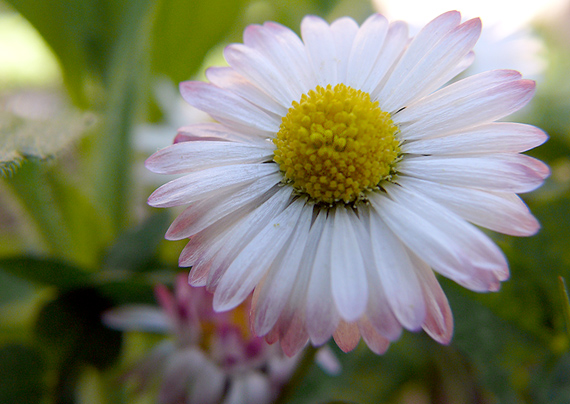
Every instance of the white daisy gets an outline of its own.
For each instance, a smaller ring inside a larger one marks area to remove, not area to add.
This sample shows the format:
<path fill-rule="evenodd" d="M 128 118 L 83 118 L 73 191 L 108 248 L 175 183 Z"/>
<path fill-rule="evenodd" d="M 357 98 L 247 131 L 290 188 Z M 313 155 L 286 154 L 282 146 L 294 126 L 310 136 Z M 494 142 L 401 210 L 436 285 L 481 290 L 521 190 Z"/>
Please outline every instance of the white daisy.
<path fill-rule="evenodd" d="M 168 230 L 167 239 L 191 238 L 180 257 L 180 266 L 192 266 L 189 282 L 214 292 L 214 310 L 232 310 L 254 290 L 251 324 L 255 333 L 281 345 L 288 356 L 297 352 L 309 341 L 318 346 L 332 337 L 345 352 L 355 347 L 361 336 L 374 352 L 382 353 L 404 328 L 414 331 L 422 328 L 439 343 L 449 343 L 453 326 L 449 304 L 432 270 L 474 291 L 495 291 L 509 275 L 506 259 L 494 242 L 474 225 L 516 236 L 533 235 L 540 225 L 516 194 L 538 188 L 549 173 L 547 165 L 519 153 L 543 143 L 547 136 L 534 126 L 496 121 L 523 107 L 533 96 L 535 84 L 514 71 L 498 70 L 479 74 L 444 87 L 445 83 L 468 67 L 474 57 L 471 50 L 481 33 L 481 20 L 475 19 L 462 23 L 460 13 L 452 11 L 435 18 L 410 40 L 405 22 L 389 22 L 381 15 L 373 15 L 359 27 L 351 18 L 341 18 L 330 24 L 314 16 L 305 17 L 301 26 L 302 40 L 289 29 L 272 22 L 245 29 L 244 44 L 232 44 L 224 50 L 229 67 L 210 68 L 206 73 L 210 82 L 182 82 L 181 95 L 193 106 L 210 114 L 218 123 L 192 125 L 181 129 L 175 144 L 156 153 L 147 160 L 147 167 L 156 173 L 187 174 L 158 188 L 149 198 L 149 204 L 158 208 L 189 204 Z"/>

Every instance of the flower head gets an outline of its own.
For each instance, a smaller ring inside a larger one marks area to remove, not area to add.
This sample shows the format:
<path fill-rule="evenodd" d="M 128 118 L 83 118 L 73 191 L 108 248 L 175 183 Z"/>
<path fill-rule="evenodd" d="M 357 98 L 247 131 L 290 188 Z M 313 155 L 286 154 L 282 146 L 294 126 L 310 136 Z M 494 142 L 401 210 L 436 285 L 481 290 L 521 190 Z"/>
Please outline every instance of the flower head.
<path fill-rule="evenodd" d="M 512 70 L 489 71 L 446 85 L 448 81 L 471 65 L 474 57 L 472 50 L 482 30 L 479 18 L 461 23 L 460 13 L 452 11 L 435 18 L 410 40 L 405 22 L 388 22 L 381 14 L 372 15 L 360 27 L 350 18 L 340 18 L 329 25 L 319 17 L 307 16 L 301 24 L 302 39 L 276 22 L 246 28 L 243 44 L 232 44 L 224 50 L 229 67 L 211 68 L 206 73 L 210 82 L 182 82 L 181 93 L 190 104 L 210 114 L 217 122 L 182 127 L 174 143 L 147 159 L 147 167 L 154 172 L 185 175 L 157 189 L 148 200 L 156 208 L 189 204 L 168 230 L 167 239 L 191 239 L 180 257 L 180 266 L 192 266 L 189 282 L 214 292 L 214 310 L 225 311 L 236 307 L 254 290 L 251 321 L 254 332 L 270 342 L 278 341 L 289 356 L 297 352 L 309 341 L 318 346 L 332 337 L 345 352 L 355 347 L 361 336 L 373 351 L 381 354 L 403 329 L 424 330 L 441 344 L 450 342 L 453 326 L 451 311 L 434 271 L 474 291 L 495 291 L 510 274 L 503 253 L 477 226 L 520 237 L 534 234 L 540 226 L 516 194 L 538 188 L 550 172 L 543 163 L 520 153 L 543 143 L 547 137 L 538 127 L 497 121 L 523 107 L 533 96 L 535 84 Z"/>
<path fill-rule="evenodd" d="M 123 377 L 137 381 L 140 389 L 146 388 L 154 377 L 162 378 L 158 401 L 165 404 L 190 403 L 269 403 L 276 397 L 281 387 L 286 383 L 297 363 L 297 358 L 287 358 L 280 352 L 260 338 L 251 335 L 247 326 L 247 305 L 242 305 L 230 313 L 217 313 L 213 311 L 211 294 L 202 289 L 192 289 L 188 284 L 186 275 L 177 278 L 174 295 L 163 284 L 156 287 L 156 295 L 161 307 L 145 306 L 125 306 L 107 312 L 103 318 L 109 326 L 124 330 L 157 331 L 172 335 L 172 338 L 161 343 L 144 359 Z"/>

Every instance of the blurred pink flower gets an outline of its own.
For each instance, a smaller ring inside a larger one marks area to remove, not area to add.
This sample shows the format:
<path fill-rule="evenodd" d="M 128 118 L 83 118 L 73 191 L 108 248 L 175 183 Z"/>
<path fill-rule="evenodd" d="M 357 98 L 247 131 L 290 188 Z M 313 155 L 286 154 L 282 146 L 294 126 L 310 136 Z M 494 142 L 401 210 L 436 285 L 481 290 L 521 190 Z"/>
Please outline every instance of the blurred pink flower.
<path fill-rule="evenodd" d="M 297 358 L 289 358 L 284 356 L 278 346 L 271 346 L 262 339 L 251 335 L 247 324 L 249 302 L 231 312 L 217 313 L 212 310 L 212 295 L 203 289 L 193 289 L 188 284 L 186 275 L 177 276 L 174 294 L 161 284 L 156 287 L 156 295 L 161 307 L 137 305 L 121 307 L 105 313 L 104 320 L 107 325 L 120 330 L 139 330 L 166 333 L 173 337 L 155 346 L 150 354 L 125 374 L 122 380 L 134 380 L 140 389 L 146 389 L 155 378 L 161 378 L 159 402 L 164 404 L 251 403 L 268 403 L 274 400 L 281 388 L 288 380 L 297 364 Z"/>

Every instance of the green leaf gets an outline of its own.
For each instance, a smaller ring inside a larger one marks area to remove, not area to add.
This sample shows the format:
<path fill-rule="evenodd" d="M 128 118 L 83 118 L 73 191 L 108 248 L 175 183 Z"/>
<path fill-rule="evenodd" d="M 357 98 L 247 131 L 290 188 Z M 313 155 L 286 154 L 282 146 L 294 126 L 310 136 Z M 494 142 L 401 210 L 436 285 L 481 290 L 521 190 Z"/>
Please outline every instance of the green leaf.
<path fill-rule="evenodd" d="M 56 299 L 46 304 L 41 310 L 37 319 L 35 331 L 40 342 L 68 366 L 72 363 L 88 363 L 101 370 L 106 369 L 117 359 L 120 353 L 121 341 L 121 333 L 108 328 L 101 323 L 101 314 L 112 306 L 111 302 L 93 288 L 82 288 L 65 292 Z"/>
<path fill-rule="evenodd" d="M 564 278 L 561 276 L 559 276 L 559 280 L 560 292 L 562 300 L 562 311 L 563 311 L 566 324 L 566 331 L 570 337 L 570 301 Z"/>
<path fill-rule="evenodd" d="M 226 36 L 242 13 L 246 3 L 246 0 L 162 0 L 158 9 L 157 19 L 153 32 L 152 63 L 153 71 L 161 75 L 167 75 L 176 83 L 190 78 L 202 64 L 203 59 L 208 51 L 222 39 Z"/>
<path fill-rule="evenodd" d="M 455 322 L 455 329 L 452 345 L 460 350 L 470 361 L 475 368 L 482 385 L 494 393 L 498 397 L 500 402 L 519 402 L 530 387 L 529 383 L 537 367 L 546 365 L 547 361 L 553 356 L 547 341 L 542 340 L 533 331 L 519 325 L 516 321 L 499 317 L 494 311 L 474 299 L 475 293 L 466 290 L 446 279 L 441 279 L 440 282 L 443 286 L 454 314 Z M 508 306 L 513 304 L 505 294 L 502 298 L 503 305 Z M 502 291 L 492 296 L 501 298 Z M 518 316 L 521 317 L 523 312 L 519 312 Z"/>
<path fill-rule="evenodd" d="M 152 262 L 152 258 L 156 255 L 159 243 L 164 239 L 164 235 L 169 225 L 170 217 L 167 210 L 159 210 L 138 226 L 124 233 L 118 237 L 107 253 L 104 259 L 104 267 L 110 269 L 119 269 L 131 271 L 135 271 L 143 269 L 149 269 L 148 265 Z"/>
<path fill-rule="evenodd" d="M 41 402 L 45 387 L 42 380 L 44 371 L 44 364 L 41 356 L 36 350 L 19 344 L 9 344 L 0 348 L 0 403 L 36 404 Z"/>
<path fill-rule="evenodd" d="M 102 130 L 94 139 L 94 156 L 92 169 L 95 174 L 94 183 L 94 194 L 98 199 L 98 204 L 106 208 L 114 226 L 113 231 L 118 232 L 124 228 L 128 222 L 127 215 L 131 182 L 130 175 L 132 168 L 131 137 L 135 121 L 142 105 L 140 101 L 145 94 L 149 63 L 148 49 L 150 32 L 154 21 L 156 3 L 149 0 L 131 0 L 124 3 L 125 11 L 123 16 L 123 21 L 109 67 L 109 91 L 105 107 L 105 120 Z"/>
<path fill-rule="evenodd" d="M 69 289 L 84 286 L 90 283 L 90 275 L 80 268 L 70 265 L 58 260 L 29 257 L 18 257 L 6 258 L 0 260 L 0 269 L 21 278 L 37 284 L 55 286 L 62 289 Z"/>
<path fill-rule="evenodd" d="M 16 300 L 23 300 L 28 297 L 33 293 L 33 289 L 28 282 L 18 277 L 3 270 L 0 264 L 0 305 Z"/>

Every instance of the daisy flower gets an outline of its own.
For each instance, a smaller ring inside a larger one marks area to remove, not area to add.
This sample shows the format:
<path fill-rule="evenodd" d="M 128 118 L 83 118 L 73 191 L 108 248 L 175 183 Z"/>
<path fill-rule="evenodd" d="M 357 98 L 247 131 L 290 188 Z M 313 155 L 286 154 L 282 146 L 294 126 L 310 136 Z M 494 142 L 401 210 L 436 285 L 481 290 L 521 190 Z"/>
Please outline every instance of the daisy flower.
<path fill-rule="evenodd" d="M 158 188 L 148 199 L 151 207 L 189 205 L 175 220 L 166 234 L 167 239 L 191 239 L 180 255 L 179 265 L 192 267 L 188 280 L 192 286 L 204 286 L 214 293 L 213 306 L 216 311 L 232 310 L 254 291 L 250 322 L 255 333 L 270 342 L 280 341 L 285 354 L 294 355 L 309 341 L 318 346 L 332 337 L 344 352 L 355 348 L 361 337 L 374 352 L 381 353 L 405 330 L 423 330 L 443 345 L 451 340 L 453 325 L 451 310 L 433 271 L 475 292 L 496 291 L 510 275 L 503 252 L 477 226 L 518 237 L 537 233 L 539 224 L 516 194 L 538 188 L 550 172 L 545 164 L 521 153 L 546 141 L 544 131 L 529 125 L 496 121 L 523 107 L 533 97 L 535 82 L 523 79 L 517 71 L 497 70 L 478 74 L 445 86 L 448 81 L 467 68 L 475 58 L 472 50 L 482 30 L 479 18 L 461 23 L 460 12 L 450 11 L 432 20 L 411 40 L 405 22 L 389 22 L 380 14 L 373 15 L 360 26 L 348 17 L 329 23 L 310 15 L 301 22 L 301 38 L 287 28 L 271 22 L 246 28 L 243 44 L 229 44 L 224 53 L 229 66 L 209 68 L 206 73 L 209 82 L 181 82 L 181 95 L 193 106 L 210 114 L 217 122 L 182 127 L 173 144 L 150 157 L 145 164 L 153 173 L 186 174 Z"/>
<path fill-rule="evenodd" d="M 164 404 L 194 403 L 198 404 L 213 403 L 241 404 L 254 403 L 270 403 L 277 397 L 282 387 L 290 378 L 298 362 L 297 357 L 287 358 L 274 346 L 268 345 L 263 339 L 252 336 L 247 327 L 247 304 L 240 306 L 230 313 L 217 313 L 212 310 L 212 296 L 206 290 L 190 288 L 186 275 L 177 277 L 174 294 L 161 284 L 155 290 L 160 307 L 141 305 L 124 306 L 106 312 L 103 318 L 107 326 L 124 331 L 149 331 L 167 334 L 172 337 L 158 344 L 148 355 L 125 374 L 122 379 L 134 381 L 139 391 L 151 388 L 155 379 L 161 379 L 157 402 Z M 324 357 L 334 364 L 334 357 L 324 351 Z"/>

